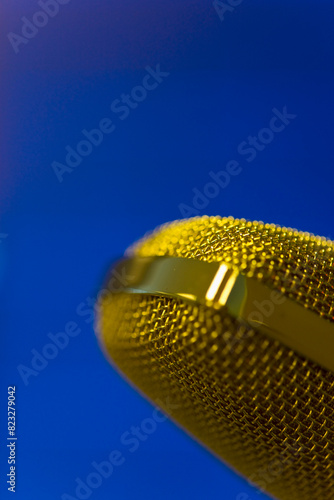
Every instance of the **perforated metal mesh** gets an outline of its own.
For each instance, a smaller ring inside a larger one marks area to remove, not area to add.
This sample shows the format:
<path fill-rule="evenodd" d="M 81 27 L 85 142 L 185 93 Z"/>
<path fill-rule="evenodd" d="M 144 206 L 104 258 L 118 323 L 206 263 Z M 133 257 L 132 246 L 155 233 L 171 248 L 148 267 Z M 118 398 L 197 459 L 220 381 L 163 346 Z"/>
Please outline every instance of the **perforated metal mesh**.
<path fill-rule="evenodd" d="M 200 441 L 259 487 L 282 500 L 315 500 L 334 499 L 334 374 L 308 360 L 276 341 L 221 312 L 202 306 L 192 306 L 173 299 L 140 295 L 115 294 L 105 297 L 101 307 L 99 329 L 105 346 L 113 361 L 129 379 L 152 400 L 161 403 L 168 399 L 173 406 L 172 417 Z M 144 256 L 165 255 L 228 262 L 246 274 L 268 284 L 329 320 L 334 322 L 334 246 L 332 242 L 290 229 L 239 220 L 203 217 L 164 225 L 131 248 L 128 253 Z"/>

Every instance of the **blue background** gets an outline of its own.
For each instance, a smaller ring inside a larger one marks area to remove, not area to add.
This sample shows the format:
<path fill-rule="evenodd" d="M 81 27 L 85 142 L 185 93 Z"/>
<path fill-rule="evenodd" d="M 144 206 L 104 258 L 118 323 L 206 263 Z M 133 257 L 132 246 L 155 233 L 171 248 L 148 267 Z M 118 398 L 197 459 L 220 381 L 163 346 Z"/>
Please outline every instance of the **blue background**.
<path fill-rule="evenodd" d="M 71 0 L 16 53 L 7 37 L 8 32 L 22 33 L 22 15 L 31 20 L 39 7 L 36 1 L 2 0 L 0 9 L 1 119 L 1 188 L 0 263 L 2 348 L 1 359 L 1 498 L 11 498 L 4 479 L 9 467 L 6 462 L 7 386 L 15 384 L 17 399 L 17 500 L 59 500 L 64 492 L 74 496 L 77 476 L 83 480 L 93 471 L 92 462 L 105 460 L 113 449 L 121 449 L 126 461 L 89 496 L 93 499 L 210 499 L 253 500 L 260 497 L 255 490 L 170 422 L 161 423 L 133 455 L 120 444 L 120 435 L 152 415 L 152 407 L 121 379 L 107 363 L 97 344 L 90 315 L 78 316 L 77 305 L 94 298 L 111 261 L 122 254 L 130 243 L 158 224 L 182 217 L 179 204 L 192 205 L 194 187 L 202 191 L 210 179 L 209 172 L 223 170 L 230 159 L 238 160 L 243 169 L 200 213 L 262 220 L 295 227 L 334 239 L 333 216 L 333 18 L 334 2 L 314 0 L 244 0 L 221 20 L 211 1 L 141 0 Z M 59 183 L 51 164 L 55 161 L 64 163 L 66 146 L 75 147 L 82 138 L 81 129 L 92 130 L 105 116 L 113 120 L 116 129 Z M 48 334 L 63 331 L 68 321 L 76 321 L 81 331 L 44 369 L 29 378 L 26 386 L 17 370 L 18 365 L 31 366 L 32 348 L 40 352 L 49 341 Z M 284 109 L 298 116 L 251 162 L 237 152 L 240 143 L 269 125 L 273 108 Z M 147 64 L 153 68 L 158 64 L 168 75 L 123 121 L 109 109 L 111 102 L 143 82 Z"/>

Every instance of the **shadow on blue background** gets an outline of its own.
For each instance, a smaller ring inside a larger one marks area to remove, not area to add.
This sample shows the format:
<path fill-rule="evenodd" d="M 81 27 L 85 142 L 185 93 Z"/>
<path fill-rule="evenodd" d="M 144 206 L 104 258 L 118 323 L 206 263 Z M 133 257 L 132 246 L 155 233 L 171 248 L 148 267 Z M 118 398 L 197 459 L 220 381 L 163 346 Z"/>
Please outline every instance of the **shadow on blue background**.
<path fill-rule="evenodd" d="M 30 20 L 40 8 L 36 1 L 5 1 L 1 5 L 2 61 L 1 109 L 2 135 L 0 261 L 2 347 L 1 462 L 1 498 L 10 498 L 4 478 L 8 471 L 6 442 L 7 414 L 7 386 L 16 384 L 17 410 L 17 490 L 15 498 L 25 500 L 61 499 L 65 493 L 75 497 L 76 477 L 84 480 L 95 470 L 91 463 L 106 460 L 112 450 L 120 449 L 126 461 L 85 498 L 97 499 L 211 499 L 252 500 L 264 497 L 168 421 L 161 424 L 133 454 L 121 444 L 119 436 L 152 415 L 152 408 L 109 367 L 97 345 L 93 329 L 91 305 L 111 261 L 122 253 L 129 244 L 160 223 L 182 217 L 184 204 L 201 215 L 230 215 L 291 226 L 334 239 L 333 218 L 333 21 L 334 5 L 328 1 L 242 1 L 221 19 L 210 1 L 70 1 L 59 6 L 59 11 L 32 37 L 13 48 L 7 33 L 22 34 L 23 16 Z M 75 149 L 83 138 L 82 129 L 91 131 L 105 118 L 112 120 L 115 129 L 59 181 L 52 166 L 55 162 L 65 164 L 66 145 Z M 148 67 L 158 67 L 168 75 L 122 120 L 109 106 L 143 82 Z M 240 144 L 269 125 L 274 109 L 284 110 L 297 116 L 248 162 L 249 155 L 239 153 Z M 32 357 L 49 343 L 51 336 L 64 331 L 69 322 L 76 322 L 77 334 L 39 370 L 22 377 L 22 364 L 32 370 Z M 243 171 L 211 198 L 202 199 L 202 209 L 192 203 L 196 192 L 204 193 L 211 173 L 221 172 L 232 159 L 238 162 Z"/>

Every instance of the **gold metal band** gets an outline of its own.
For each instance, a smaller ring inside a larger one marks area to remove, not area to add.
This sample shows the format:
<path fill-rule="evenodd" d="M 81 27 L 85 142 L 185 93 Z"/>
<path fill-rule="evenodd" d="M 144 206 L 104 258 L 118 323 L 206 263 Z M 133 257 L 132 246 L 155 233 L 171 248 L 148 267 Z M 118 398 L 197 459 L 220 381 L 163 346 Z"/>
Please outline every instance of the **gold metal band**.
<path fill-rule="evenodd" d="M 252 327 L 263 332 L 313 361 L 334 372 L 334 324 L 253 278 L 248 277 L 222 263 L 208 262 L 193 259 L 170 257 L 135 257 L 119 261 L 113 269 L 111 281 L 117 275 L 123 277 L 121 286 L 116 289 L 109 286 L 114 293 L 120 292 L 163 296 L 217 308 L 226 308 L 231 315 L 244 321 Z"/>

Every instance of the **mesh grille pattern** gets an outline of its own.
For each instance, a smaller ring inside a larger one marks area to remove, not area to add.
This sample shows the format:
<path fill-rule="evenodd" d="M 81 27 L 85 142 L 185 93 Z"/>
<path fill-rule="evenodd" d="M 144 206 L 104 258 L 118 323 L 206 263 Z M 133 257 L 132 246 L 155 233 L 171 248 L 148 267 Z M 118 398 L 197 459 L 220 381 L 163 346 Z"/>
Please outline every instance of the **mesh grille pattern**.
<path fill-rule="evenodd" d="M 313 500 L 334 499 L 334 374 L 303 358 L 287 347 L 221 312 L 202 306 L 191 306 L 181 301 L 152 296 L 116 294 L 105 297 L 101 310 L 99 327 L 105 345 L 115 364 L 153 401 L 169 399 L 173 406 L 172 417 L 210 449 L 261 488 L 283 500 Z M 284 228 L 239 220 L 203 217 L 177 222 L 163 226 L 130 249 L 128 253 L 144 256 L 165 255 L 229 262 L 247 274 L 280 290 L 305 306 L 333 321 L 334 287 L 334 246 L 332 242 Z"/>

